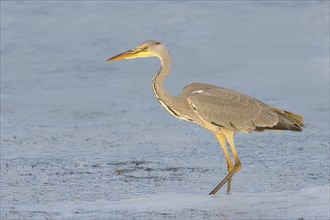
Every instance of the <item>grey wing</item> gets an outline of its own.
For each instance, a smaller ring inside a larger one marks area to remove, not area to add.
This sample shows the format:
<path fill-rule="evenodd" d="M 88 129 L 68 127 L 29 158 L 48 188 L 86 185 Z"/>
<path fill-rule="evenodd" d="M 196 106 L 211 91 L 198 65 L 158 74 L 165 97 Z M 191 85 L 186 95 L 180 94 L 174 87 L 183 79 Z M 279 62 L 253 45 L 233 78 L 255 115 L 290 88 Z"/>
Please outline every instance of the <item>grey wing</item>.
<path fill-rule="evenodd" d="M 271 106 L 265 104 L 251 97 L 228 89 L 217 87 L 209 88 L 192 91 L 187 97 L 187 101 L 194 112 L 203 120 L 209 123 L 231 129 L 238 130 L 252 131 L 259 127 L 274 127 L 279 121 L 277 114 L 271 110 Z"/>

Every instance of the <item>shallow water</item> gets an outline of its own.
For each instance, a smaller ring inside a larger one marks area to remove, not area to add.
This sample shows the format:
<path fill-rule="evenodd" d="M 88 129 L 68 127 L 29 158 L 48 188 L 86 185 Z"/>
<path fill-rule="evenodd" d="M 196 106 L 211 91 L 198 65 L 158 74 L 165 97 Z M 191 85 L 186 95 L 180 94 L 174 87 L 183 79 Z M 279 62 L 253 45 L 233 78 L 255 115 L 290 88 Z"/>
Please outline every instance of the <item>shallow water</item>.
<path fill-rule="evenodd" d="M 329 219 L 329 49 L 329 1 L 268 3 L 248 2 L 163 2 L 159 3 L 141 2 L 30 2 L 1 2 L 1 219 L 49 219 L 158 218 L 285 219 L 290 218 Z M 282 132 L 278 133 L 240 134 L 236 137 L 237 149 L 244 167 L 233 179 L 233 194 L 227 195 L 224 188 L 212 197 L 207 195 L 227 173 L 224 157 L 214 135 L 196 125 L 172 118 L 158 103 L 153 96 L 151 85 L 152 74 L 158 70 L 159 62 L 155 59 L 132 60 L 105 64 L 107 58 L 133 47 L 148 39 L 157 39 L 167 45 L 173 59 L 173 72 L 166 85 L 172 94 L 179 94 L 182 87 L 191 82 L 204 82 L 234 89 L 251 95 L 265 102 L 304 115 L 306 126 L 302 133 Z"/>

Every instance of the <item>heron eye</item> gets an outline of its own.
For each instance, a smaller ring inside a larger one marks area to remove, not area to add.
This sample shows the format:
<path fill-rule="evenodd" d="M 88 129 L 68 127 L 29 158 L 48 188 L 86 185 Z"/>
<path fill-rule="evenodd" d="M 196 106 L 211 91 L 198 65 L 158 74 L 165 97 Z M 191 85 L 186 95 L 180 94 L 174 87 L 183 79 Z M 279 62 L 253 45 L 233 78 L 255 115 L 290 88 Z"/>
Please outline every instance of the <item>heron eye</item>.
<path fill-rule="evenodd" d="M 142 49 L 144 50 L 148 50 L 148 46 L 146 46 Z"/>

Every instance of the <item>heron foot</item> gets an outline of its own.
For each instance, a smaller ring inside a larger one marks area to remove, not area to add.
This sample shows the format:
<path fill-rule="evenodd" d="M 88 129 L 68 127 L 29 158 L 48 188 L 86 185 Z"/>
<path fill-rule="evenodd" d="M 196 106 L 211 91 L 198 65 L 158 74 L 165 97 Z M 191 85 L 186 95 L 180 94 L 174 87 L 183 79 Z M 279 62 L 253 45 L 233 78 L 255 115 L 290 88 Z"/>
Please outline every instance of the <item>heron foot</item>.
<path fill-rule="evenodd" d="M 228 174 L 213 190 L 209 193 L 209 195 L 213 195 L 217 193 L 223 185 L 227 182 L 229 183 L 229 178 L 230 180 L 230 188 L 228 183 L 229 191 L 230 193 L 231 185 L 231 179 L 234 174 L 238 172 L 241 168 L 241 162 L 239 161 L 237 161 L 230 172 Z M 227 194 L 228 192 L 228 187 L 227 189 Z"/>
<path fill-rule="evenodd" d="M 231 176 L 228 180 L 227 187 L 227 194 L 230 194 L 231 190 L 232 177 Z M 231 162 L 230 160 L 230 164 L 229 162 L 227 167 L 228 169 L 228 173 L 230 173 L 230 172 L 233 168 L 233 164 Z"/>

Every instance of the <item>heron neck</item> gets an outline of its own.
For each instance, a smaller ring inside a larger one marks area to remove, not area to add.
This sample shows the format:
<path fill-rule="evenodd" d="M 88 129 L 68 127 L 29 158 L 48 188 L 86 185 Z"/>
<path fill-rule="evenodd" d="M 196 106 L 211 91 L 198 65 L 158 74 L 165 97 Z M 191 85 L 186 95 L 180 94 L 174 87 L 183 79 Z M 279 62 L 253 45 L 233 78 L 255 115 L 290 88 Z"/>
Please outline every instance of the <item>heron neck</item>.
<path fill-rule="evenodd" d="M 157 56 L 160 60 L 161 64 L 161 68 L 160 69 L 155 75 L 153 78 L 152 85 L 154 93 L 159 102 L 166 108 L 166 106 L 173 106 L 170 104 L 173 104 L 175 97 L 171 96 L 167 90 L 165 88 L 164 83 L 165 81 L 168 77 L 170 73 L 171 67 L 171 59 L 167 51 L 163 52 Z"/>

